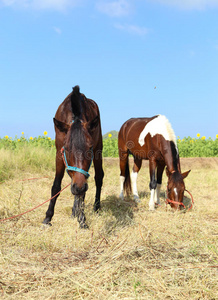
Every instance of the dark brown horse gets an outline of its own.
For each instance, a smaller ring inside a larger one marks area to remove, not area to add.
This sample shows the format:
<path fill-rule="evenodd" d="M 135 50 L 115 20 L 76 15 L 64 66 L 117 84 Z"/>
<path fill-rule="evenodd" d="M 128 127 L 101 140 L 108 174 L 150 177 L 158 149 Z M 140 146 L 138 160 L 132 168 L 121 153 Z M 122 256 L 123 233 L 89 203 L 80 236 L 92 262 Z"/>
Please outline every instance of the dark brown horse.
<path fill-rule="evenodd" d="M 184 180 L 188 175 L 190 171 L 183 173 L 181 173 L 180 163 L 178 150 L 176 142 L 176 137 L 170 124 L 166 117 L 161 115 L 158 115 L 151 118 L 134 118 L 130 119 L 123 124 L 119 132 L 118 138 L 118 142 L 120 162 L 120 177 L 121 189 L 120 198 L 124 198 L 123 190 L 126 190 L 127 196 L 133 189 L 134 201 L 139 201 L 136 182 L 138 173 L 141 167 L 143 159 L 149 160 L 150 180 L 150 185 L 151 195 L 149 205 L 149 210 L 155 210 L 155 204 L 159 204 L 160 202 L 159 198 L 163 172 L 165 167 L 168 178 L 167 191 L 168 197 L 172 202 L 170 203 L 172 207 L 176 209 L 180 208 L 183 201 L 185 187 Z M 134 164 L 131 176 L 132 182 L 132 188 L 130 177 L 128 160 L 128 156 L 131 152 L 134 158 Z"/>
<path fill-rule="evenodd" d="M 74 205 L 72 211 L 72 215 L 77 218 L 81 228 L 87 228 L 84 210 L 84 202 L 85 194 L 88 189 L 87 179 L 89 175 L 88 171 L 93 159 L 95 174 L 96 194 L 95 198 L 94 209 L 96 212 L 100 207 L 100 196 L 104 173 L 102 167 L 102 135 L 99 110 L 97 105 L 93 100 L 85 98 L 85 95 L 80 93 L 79 86 L 75 86 L 72 93 L 69 94 L 59 107 L 56 113 L 54 120 L 56 136 L 55 140 L 56 146 L 56 172 L 54 181 L 51 192 L 52 196 L 56 195 L 61 189 L 61 182 L 64 175 L 65 167 L 67 167 L 68 174 L 71 178 L 71 191 L 73 195 L 75 195 Z M 54 214 L 54 209 L 57 197 L 51 199 L 43 224 L 49 224 Z"/>

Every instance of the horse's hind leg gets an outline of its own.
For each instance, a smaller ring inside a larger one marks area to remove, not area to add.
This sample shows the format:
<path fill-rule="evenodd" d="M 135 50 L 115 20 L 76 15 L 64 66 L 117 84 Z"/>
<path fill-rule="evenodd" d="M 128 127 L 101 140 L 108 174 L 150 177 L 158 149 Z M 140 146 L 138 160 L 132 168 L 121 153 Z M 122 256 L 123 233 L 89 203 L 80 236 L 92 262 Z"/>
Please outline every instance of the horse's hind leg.
<path fill-rule="evenodd" d="M 131 175 L 132 188 L 133 192 L 134 199 L 136 202 L 140 202 L 137 188 L 137 179 L 138 173 L 140 169 L 142 164 L 142 160 L 134 157 L 134 164 L 133 169 Z"/>
<path fill-rule="evenodd" d="M 51 191 L 51 195 L 52 197 L 58 193 L 61 189 L 61 182 L 64 175 L 65 168 L 60 152 L 57 151 L 56 156 L 56 172 L 55 177 Z M 59 193 L 57 196 L 50 200 L 49 206 L 47 212 L 46 211 L 46 216 L 43 222 L 43 224 L 50 224 L 51 226 L 50 222 L 54 214 L 54 208 L 56 203 L 57 197 L 58 199 Z"/>
<path fill-rule="evenodd" d="M 124 185 L 126 174 L 126 169 L 128 166 L 128 152 L 121 152 L 123 153 L 119 153 L 120 161 L 120 193 L 119 198 L 123 200 L 124 198 Z"/>

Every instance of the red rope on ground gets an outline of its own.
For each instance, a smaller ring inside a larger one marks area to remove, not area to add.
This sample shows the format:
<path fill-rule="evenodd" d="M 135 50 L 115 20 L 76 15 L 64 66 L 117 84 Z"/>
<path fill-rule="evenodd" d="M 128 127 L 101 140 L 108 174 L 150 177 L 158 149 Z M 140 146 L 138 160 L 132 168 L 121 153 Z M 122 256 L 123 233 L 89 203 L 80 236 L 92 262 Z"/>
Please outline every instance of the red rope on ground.
<path fill-rule="evenodd" d="M 30 212 L 43 205 L 55 197 L 68 187 L 71 183 L 70 183 L 66 186 L 56 194 L 52 197 L 44 202 L 33 208 L 27 211 L 14 216 L 9 217 L 4 219 L 0 219 L 0 223 L 2 221 L 4 221 L 16 218 L 17 217 L 19 217 Z"/>
<path fill-rule="evenodd" d="M 189 191 L 185 189 L 186 193 L 187 191 L 191 197 L 191 201 L 192 200 L 190 208 L 187 210 L 189 210 L 193 207 L 194 203 L 194 200 L 192 195 Z"/>

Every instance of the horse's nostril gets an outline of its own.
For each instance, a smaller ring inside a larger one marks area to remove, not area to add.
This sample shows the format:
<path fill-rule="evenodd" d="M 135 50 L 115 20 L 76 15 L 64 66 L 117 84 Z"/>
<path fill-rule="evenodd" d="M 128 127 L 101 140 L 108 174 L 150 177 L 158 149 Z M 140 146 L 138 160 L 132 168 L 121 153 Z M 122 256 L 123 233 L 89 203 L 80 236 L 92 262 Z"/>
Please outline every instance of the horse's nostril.
<path fill-rule="evenodd" d="M 78 186 L 75 182 L 71 187 L 71 191 L 73 195 L 83 195 L 88 189 L 88 184 L 86 183 L 84 183 L 82 187 L 78 187 Z"/>
<path fill-rule="evenodd" d="M 88 184 L 86 182 L 84 185 L 84 191 L 85 193 L 88 189 Z"/>

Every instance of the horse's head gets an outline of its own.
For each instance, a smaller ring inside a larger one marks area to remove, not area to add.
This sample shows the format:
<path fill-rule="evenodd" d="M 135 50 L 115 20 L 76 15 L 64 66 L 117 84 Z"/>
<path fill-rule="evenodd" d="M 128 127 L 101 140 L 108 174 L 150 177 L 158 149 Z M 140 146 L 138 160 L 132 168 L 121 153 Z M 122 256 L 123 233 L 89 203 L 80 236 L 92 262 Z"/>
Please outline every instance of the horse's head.
<path fill-rule="evenodd" d="M 89 176 L 88 172 L 93 158 L 93 141 L 92 134 L 94 130 L 99 124 L 99 117 L 97 116 L 89 122 L 84 122 L 76 116 L 72 124 L 67 124 L 54 119 L 55 126 L 62 132 L 66 133 L 65 140 L 63 150 L 64 159 L 65 163 L 68 173 L 72 180 L 71 188 L 72 194 L 82 196 L 84 195 L 88 188 L 87 180 Z"/>
<path fill-rule="evenodd" d="M 181 209 L 181 206 L 185 206 L 183 204 L 183 200 L 185 188 L 185 185 L 184 180 L 188 175 L 191 170 L 188 171 L 181 174 L 179 171 L 175 171 L 171 173 L 168 169 L 166 169 L 167 177 L 168 175 L 167 194 L 167 201 L 171 206 L 172 208 L 177 209 Z"/>

